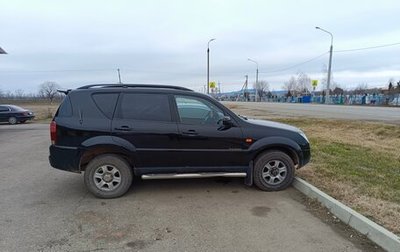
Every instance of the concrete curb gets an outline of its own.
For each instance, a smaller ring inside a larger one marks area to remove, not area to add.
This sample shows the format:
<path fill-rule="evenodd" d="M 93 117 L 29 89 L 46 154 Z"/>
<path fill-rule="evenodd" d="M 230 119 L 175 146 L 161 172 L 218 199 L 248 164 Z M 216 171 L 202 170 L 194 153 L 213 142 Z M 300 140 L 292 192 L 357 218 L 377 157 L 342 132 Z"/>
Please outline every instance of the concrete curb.
<path fill-rule="evenodd" d="M 396 252 L 400 251 L 400 238 L 391 232 L 362 215 L 326 194 L 317 188 L 303 180 L 297 177 L 294 180 L 293 185 L 296 189 L 304 194 L 308 197 L 313 199 L 317 199 L 321 204 L 328 208 L 330 212 L 340 219 L 342 221 L 350 226 L 359 232 L 367 236 L 370 240 L 374 242 L 380 246 L 384 249 L 391 252 Z"/>

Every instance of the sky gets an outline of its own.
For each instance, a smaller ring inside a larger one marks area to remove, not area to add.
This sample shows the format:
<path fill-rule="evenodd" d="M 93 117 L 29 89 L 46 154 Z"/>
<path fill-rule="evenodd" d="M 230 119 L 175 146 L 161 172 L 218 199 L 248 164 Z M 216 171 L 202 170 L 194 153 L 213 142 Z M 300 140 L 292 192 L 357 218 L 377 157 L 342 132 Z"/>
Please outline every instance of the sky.
<path fill-rule="evenodd" d="M 122 83 L 152 83 L 185 86 L 197 91 L 203 91 L 207 80 L 207 43 L 212 37 L 217 40 L 210 42 L 210 81 L 220 82 L 222 91 L 240 90 L 248 74 L 250 86 L 255 82 L 256 64 L 247 59 L 258 61 L 259 79 L 269 82 L 270 90 L 281 90 L 284 82 L 297 73 L 304 72 L 312 79 L 322 80 L 326 75 L 323 70 L 329 59 L 330 35 L 314 28 L 319 26 L 333 33 L 333 57 L 332 66 L 333 80 L 343 89 L 351 89 L 362 83 L 366 83 L 371 87 L 385 87 L 391 77 L 400 81 L 400 44 L 367 50 L 339 52 L 345 50 L 400 43 L 400 31 L 399 22 L 400 0 L 308 1 L 304 0 L 224 1 L 220 0 L 162 1 L 113 0 L 81 1 L 70 0 L 34 1 L 0 0 L 0 45 L 8 54 L 0 56 L 0 91 L 14 91 L 20 89 L 27 93 L 37 92 L 40 84 L 46 81 L 55 81 L 64 88 L 74 88 L 91 83 L 118 83 L 117 68 L 121 69 Z"/>

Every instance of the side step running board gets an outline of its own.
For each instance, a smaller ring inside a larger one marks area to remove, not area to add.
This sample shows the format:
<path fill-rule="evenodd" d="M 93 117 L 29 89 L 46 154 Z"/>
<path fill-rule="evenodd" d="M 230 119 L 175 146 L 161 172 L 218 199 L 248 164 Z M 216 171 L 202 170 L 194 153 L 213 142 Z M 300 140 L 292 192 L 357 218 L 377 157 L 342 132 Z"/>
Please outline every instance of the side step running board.
<path fill-rule="evenodd" d="M 142 175 L 141 178 L 145 180 L 154 179 L 170 179 L 191 178 L 200 178 L 221 177 L 246 177 L 246 173 L 234 173 L 214 172 L 209 172 L 205 173 L 195 173 L 175 174 L 176 173 L 170 174 L 150 174 Z"/>

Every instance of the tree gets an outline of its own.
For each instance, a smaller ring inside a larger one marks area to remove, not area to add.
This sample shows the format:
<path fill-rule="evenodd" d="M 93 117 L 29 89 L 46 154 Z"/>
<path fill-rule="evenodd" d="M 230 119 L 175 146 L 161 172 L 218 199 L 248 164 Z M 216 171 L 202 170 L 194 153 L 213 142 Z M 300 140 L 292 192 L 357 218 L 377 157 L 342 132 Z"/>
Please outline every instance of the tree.
<path fill-rule="evenodd" d="M 302 72 L 298 72 L 296 78 L 295 76 L 291 76 L 289 80 L 290 81 L 285 82 L 282 88 L 287 91 L 287 96 L 296 95 L 298 94 L 309 93 L 311 88 L 311 80 L 308 75 Z"/>
<path fill-rule="evenodd" d="M 253 87 L 256 91 L 259 98 L 261 101 L 261 99 L 269 90 L 269 83 L 267 81 L 261 80 L 257 82 L 259 83 L 255 83 L 254 82 Z"/>
<path fill-rule="evenodd" d="M 294 76 L 290 76 L 292 77 L 288 80 L 290 81 L 284 82 L 284 84 L 282 88 L 286 91 L 287 91 L 287 96 L 289 96 L 293 95 L 293 94 L 296 89 L 297 85 L 297 81 L 295 77 Z"/>
<path fill-rule="evenodd" d="M 393 90 L 393 86 L 392 82 L 389 82 L 388 89 L 389 91 Z"/>
<path fill-rule="evenodd" d="M 24 91 L 21 89 L 19 89 L 15 91 L 15 98 L 20 99 L 22 99 L 24 96 Z"/>
<path fill-rule="evenodd" d="M 360 85 L 359 83 L 355 89 L 355 93 L 358 94 L 365 94 L 367 89 L 368 89 L 368 84 L 366 83 L 360 83 Z"/>
<path fill-rule="evenodd" d="M 300 93 L 310 93 L 311 85 L 311 80 L 308 75 L 302 72 L 299 72 L 297 75 L 297 80 L 296 91 L 298 91 Z"/>
<path fill-rule="evenodd" d="M 400 93 L 400 81 L 397 82 L 397 88 L 396 86 L 397 93 Z"/>
<path fill-rule="evenodd" d="M 44 98 L 49 99 L 51 104 L 53 102 L 54 98 L 56 98 L 58 93 L 57 90 L 61 87 L 55 82 L 48 81 L 43 83 L 39 86 L 39 95 Z"/>
<path fill-rule="evenodd" d="M 340 95 L 344 94 L 344 90 L 341 88 L 337 87 L 333 90 L 333 94 L 336 95 Z"/>

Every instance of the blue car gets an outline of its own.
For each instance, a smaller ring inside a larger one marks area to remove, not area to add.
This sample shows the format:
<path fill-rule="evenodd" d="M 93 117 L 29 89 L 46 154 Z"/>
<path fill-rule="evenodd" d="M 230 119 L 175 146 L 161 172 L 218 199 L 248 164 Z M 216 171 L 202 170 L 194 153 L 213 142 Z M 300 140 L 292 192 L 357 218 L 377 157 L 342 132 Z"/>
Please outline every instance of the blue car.
<path fill-rule="evenodd" d="M 0 104 L 0 122 L 8 122 L 9 124 L 24 123 L 28 120 L 32 120 L 35 116 L 33 112 L 20 107 L 15 105 L 6 105 Z"/>

